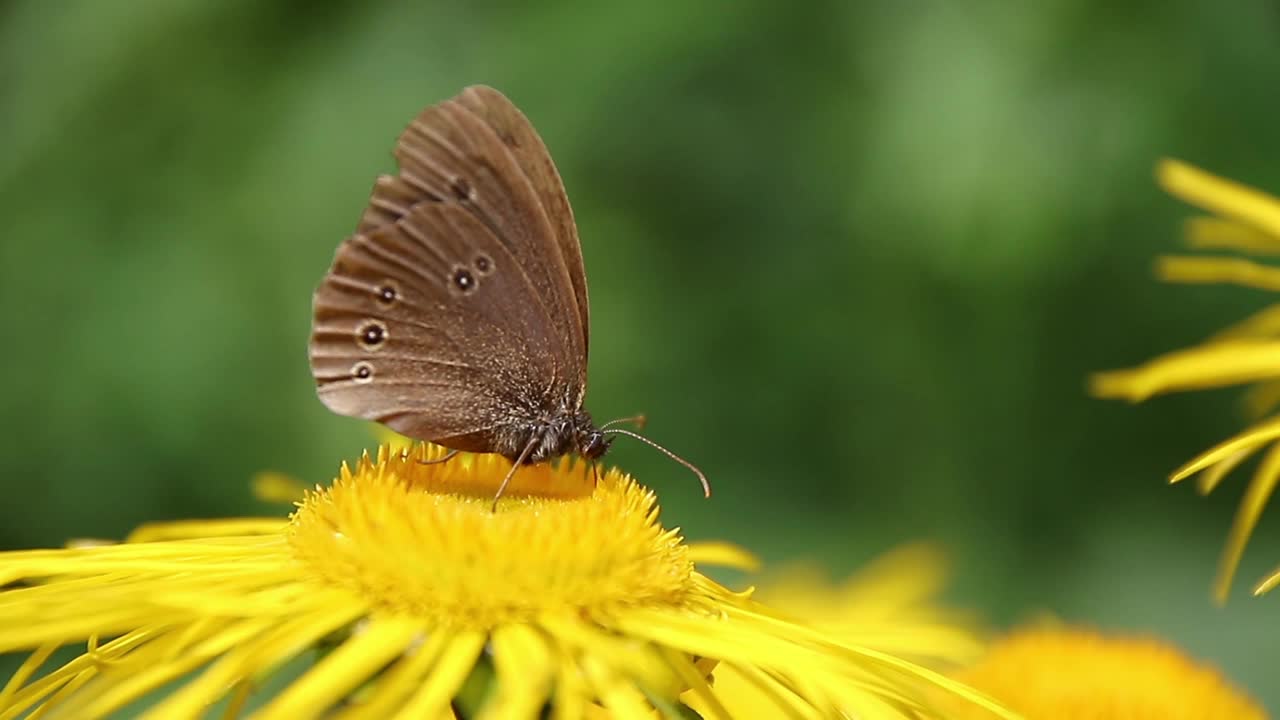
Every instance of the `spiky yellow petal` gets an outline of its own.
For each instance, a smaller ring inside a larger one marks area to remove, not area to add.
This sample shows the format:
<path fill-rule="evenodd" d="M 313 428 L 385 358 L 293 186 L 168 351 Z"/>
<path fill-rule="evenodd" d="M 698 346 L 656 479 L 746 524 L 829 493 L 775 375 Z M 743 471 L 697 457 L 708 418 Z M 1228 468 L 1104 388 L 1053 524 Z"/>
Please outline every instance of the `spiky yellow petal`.
<path fill-rule="evenodd" d="M 1280 238 L 1280 199 L 1267 193 L 1212 174 L 1175 159 L 1164 159 L 1158 164 L 1156 174 L 1158 183 L 1169 193 L 1185 201 L 1228 219 L 1244 223 L 1273 238 Z"/>
<path fill-rule="evenodd" d="M 1234 220 L 1215 217 L 1199 217 L 1188 220 L 1184 227 L 1184 235 L 1189 246 L 1196 249 L 1213 250 L 1233 250 L 1267 255 L 1280 253 L 1280 238 L 1268 234 L 1258 229 Z"/>

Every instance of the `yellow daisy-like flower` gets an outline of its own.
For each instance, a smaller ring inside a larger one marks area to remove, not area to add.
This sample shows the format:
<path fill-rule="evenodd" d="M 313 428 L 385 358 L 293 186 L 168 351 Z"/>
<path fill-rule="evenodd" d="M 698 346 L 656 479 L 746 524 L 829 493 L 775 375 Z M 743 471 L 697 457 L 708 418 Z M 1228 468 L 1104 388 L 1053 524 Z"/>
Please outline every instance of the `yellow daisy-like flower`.
<path fill-rule="evenodd" d="M 865 719 L 927 716 L 926 699 L 940 688 L 999 714 L 1004 711 L 981 695 L 896 655 L 884 637 L 834 640 L 702 575 L 694 564 L 750 565 L 746 553 L 723 544 L 690 544 L 659 524 L 654 494 L 614 469 L 594 483 L 590 472 L 567 461 L 522 468 L 494 512 L 492 490 L 510 465 L 500 457 L 463 455 L 445 463 L 423 464 L 443 453 L 433 446 L 394 452 L 384 445 L 375 461 L 366 456 L 328 487 L 310 492 L 288 520 L 258 519 L 166 524 L 143 528 L 125 544 L 0 553 L 0 651 L 30 651 L 30 656 L 0 692 L 0 720 L 42 713 L 44 717 L 95 718 L 149 702 L 140 718 L 195 718 L 216 709 L 223 717 L 283 718 L 536 718 L 550 707 L 552 717 L 683 718 L 696 703 L 707 717 L 727 718 L 726 699 L 710 673 L 732 669 L 765 694 L 784 716 L 827 717 L 849 708 Z M 50 670 L 43 667 L 60 647 L 86 643 L 88 651 Z M 313 654 L 319 659 L 292 679 L 280 673 Z M 932 652 L 946 656 L 954 649 L 936 642 Z"/>
<path fill-rule="evenodd" d="M 1280 304 L 1273 304 L 1197 346 L 1160 356 L 1136 368 L 1099 373 L 1090 380 L 1094 395 L 1140 401 L 1161 393 L 1252 383 L 1246 398 L 1247 409 L 1258 420 L 1252 427 L 1197 456 L 1171 475 L 1170 483 L 1198 475 L 1197 489 L 1205 495 L 1217 486 L 1228 473 L 1258 453 L 1262 455 L 1233 523 L 1214 587 L 1215 597 L 1223 603 L 1245 546 L 1280 477 L 1280 416 L 1273 412 L 1280 403 Z M 1192 219 L 1187 226 L 1188 244 L 1197 249 L 1236 251 L 1257 254 L 1280 254 L 1280 199 L 1173 160 L 1165 160 L 1158 165 L 1157 180 L 1166 191 L 1217 216 Z M 1160 258 L 1156 271 L 1166 281 L 1189 283 L 1230 283 L 1272 291 L 1280 290 L 1280 268 L 1239 257 L 1197 255 Z M 1279 568 L 1254 589 L 1259 595 L 1280 583 Z"/>
<path fill-rule="evenodd" d="M 1076 628 L 1045 628 L 1017 631 L 994 644 L 982 661 L 956 674 L 957 678 L 995 697 L 1015 711 L 1035 720 L 1200 720 L 1215 718 L 1235 720 L 1262 720 L 1268 716 L 1258 704 L 1234 686 L 1215 669 L 1196 662 L 1170 644 L 1152 638 L 1116 637 Z M 947 708 L 948 716 L 957 720 L 984 717 L 961 704 Z"/>
<path fill-rule="evenodd" d="M 911 638 L 907 645 L 895 645 L 895 653 L 909 658 L 916 648 L 929 646 L 922 639 L 957 650 L 951 655 L 950 675 L 1031 720 L 1263 720 L 1266 712 L 1216 670 L 1193 661 L 1175 647 L 1157 639 L 1106 636 L 1090 630 L 1049 625 L 1017 631 L 985 647 L 962 619 L 939 609 L 931 600 L 940 588 L 944 576 L 941 555 L 930 546 L 918 545 L 896 550 L 836 587 L 814 572 L 794 572 L 761 585 L 760 596 L 779 611 L 807 618 L 817 627 L 840 639 L 878 637 L 892 643 L 892 637 Z M 716 673 L 716 688 L 724 692 L 733 717 L 748 720 L 777 717 L 764 705 L 764 696 L 736 674 Z M 944 696 L 937 704 L 938 715 L 953 720 L 989 719 L 985 710 Z"/>

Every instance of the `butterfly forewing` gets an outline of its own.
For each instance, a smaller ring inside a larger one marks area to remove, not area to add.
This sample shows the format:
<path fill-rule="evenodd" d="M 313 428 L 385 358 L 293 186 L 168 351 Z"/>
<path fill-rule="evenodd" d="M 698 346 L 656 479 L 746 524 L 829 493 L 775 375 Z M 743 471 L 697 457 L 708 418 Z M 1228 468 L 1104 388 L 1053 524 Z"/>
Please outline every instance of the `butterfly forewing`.
<path fill-rule="evenodd" d="M 523 113 L 501 93 L 486 86 L 475 86 L 465 89 L 457 100 L 486 121 L 515 158 L 536 192 L 543 207 L 553 225 L 554 234 L 572 283 L 583 336 L 584 355 L 589 345 L 589 310 L 586 280 L 580 242 L 572 210 L 559 173 L 543 141 Z"/>
<path fill-rule="evenodd" d="M 424 110 L 403 133 L 394 151 L 403 183 L 466 208 L 491 229 L 534 280 L 543 302 L 548 306 L 566 354 L 564 364 L 582 364 L 585 357 L 585 336 L 579 321 L 573 283 L 555 235 L 555 228 L 533 185 L 512 154 L 490 125 L 455 99 Z"/>
<path fill-rule="evenodd" d="M 310 359 L 322 400 L 336 412 L 380 421 L 412 437 L 436 440 L 463 450 L 493 451 L 492 438 L 500 429 L 578 409 L 585 389 L 586 341 L 586 289 L 577 237 L 555 166 L 525 119 L 499 93 L 487 89 L 469 89 L 459 98 L 427 109 L 406 130 L 396 147 L 399 175 L 379 177 L 356 234 L 343 243 L 316 296 Z"/>

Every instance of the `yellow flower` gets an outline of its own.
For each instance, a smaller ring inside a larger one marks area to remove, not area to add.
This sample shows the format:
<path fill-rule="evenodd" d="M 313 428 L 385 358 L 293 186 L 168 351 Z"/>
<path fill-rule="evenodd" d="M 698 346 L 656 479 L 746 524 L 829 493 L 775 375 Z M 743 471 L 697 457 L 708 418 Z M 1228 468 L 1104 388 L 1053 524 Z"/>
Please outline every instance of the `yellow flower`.
<path fill-rule="evenodd" d="M 920 657 L 920 651 L 942 646 L 951 648 L 949 675 L 1031 720 L 1204 720 L 1208 719 L 1261 720 L 1267 716 L 1260 707 L 1215 670 L 1196 663 L 1174 647 L 1155 639 L 1110 637 L 1087 630 L 1047 626 L 1017 631 L 985 647 L 962 619 L 937 607 L 932 600 L 940 588 L 945 574 L 939 552 L 927 545 L 915 545 L 896 550 L 836 587 L 815 572 L 793 572 L 761 585 L 759 596 L 779 611 L 802 617 L 835 638 L 845 640 L 875 638 L 890 645 L 896 654 L 936 665 L 940 657 Z M 745 720 L 777 717 L 764 706 L 764 695 L 736 674 L 716 671 L 716 689 L 724 692 L 733 717 Z M 985 710 L 952 697 L 940 697 L 934 711 L 950 720 L 977 720 L 991 717 Z"/>
<path fill-rule="evenodd" d="M 904 547 L 887 554 L 837 586 L 815 568 L 795 567 L 761 585 L 759 597 L 779 611 L 810 624 L 834 639 L 850 642 L 872 643 L 900 657 L 912 658 L 932 666 L 952 666 L 977 659 L 984 647 L 965 619 L 937 607 L 934 601 L 945 579 L 945 563 L 937 549 L 923 544 Z M 753 683 L 751 674 L 731 665 L 715 670 L 715 687 L 723 696 L 732 717 L 742 720 L 767 719 L 779 717 L 767 691 Z M 706 708 L 694 698 L 688 703 L 700 712 Z M 986 711 L 978 710 L 978 717 L 992 717 Z M 945 656 L 937 651 L 941 648 L 949 649 Z"/>
<path fill-rule="evenodd" d="M 1259 705 L 1227 681 L 1217 670 L 1195 662 L 1175 647 L 1157 639 L 1106 636 L 1093 631 L 1069 628 L 1046 628 L 1017 631 L 994 644 L 982 661 L 956 674 L 957 678 L 1005 703 L 1009 708 L 1035 720 L 1203 720 L 1214 718 L 1237 720 L 1261 720 L 1267 716 Z M 948 716 L 960 720 L 985 717 L 960 703 L 948 708 Z"/>
<path fill-rule="evenodd" d="M 690 544 L 658 523 L 656 497 L 624 474 L 610 469 L 596 485 L 589 470 L 568 462 L 522 468 L 494 512 L 491 492 L 510 464 L 492 455 L 462 455 L 440 465 L 419 462 L 442 456 L 438 447 L 396 452 L 383 445 L 375 462 L 367 456 L 327 487 L 310 492 L 288 520 L 254 519 L 165 524 L 142 529 L 125 544 L 0 553 L 0 648 L 0 652 L 31 651 L 28 659 L 0 693 L 0 720 L 46 711 L 47 717 L 94 718 L 149 703 L 141 718 L 194 718 L 216 708 L 224 717 L 283 718 L 536 718 L 549 704 L 555 718 L 603 717 L 626 718 L 682 717 L 682 702 L 698 703 L 706 717 L 727 718 L 724 692 L 708 678 L 716 668 L 741 672 L 780 709 L 806 717 L 825 717 L 847 707 L 867 718 L 916 718 L 939 689 L 1000 713 L 999 707 L 967 688 L 894 654 L 895 644 L 876 636 L 835 640 L 699 573 L 695 564 L 750 565 L 747 554 L 724 544 Z M 42 668 L 60 647 L 83 643 L 88 651 L 50 670 Z M 299 661 L 319 656 L 295 678 Z"/>
<path fill-rule="evenodd" d="M 1280 304 L 1273 304 L 1197 346 L 1160 356 L 1137 368 L 1099 373 L 1091 379 L 1091 391 L 1098 396 L 1122 398 L 1137 402 L 1161 393 L 1252 383 L 1245 405 L 1257 422 L 1248 429 L 1197 456 L 1172 474 L 1169 482 L 1177 482 L 1198 474 L 1197 489 L 1205 495 L 1217 486 L 1229 472 L 1261 451 L 1261 458 L 1239 508 L 1222 555 L 1214 590 L 1218 602 L 1224 602 L 1245 546 L 1280 476 L 1280 416 L 1273 412 L 1280 403 Z M 1280 253 L 1280 199 L 1210 174 L 1172 159 L 1159 163 L 1156 179 L 1166 191 L 1217 216 L 1196 218 L 1187 223 L 1187 237 L 1192 248 L 1272 255 Z M 1280 290 L 1280 268 L 1237 257 L 1196 255 L 1160 258 L 1156 272 L 1167 281 L 1189 283 L 1229 283 L 1272 291 Z M 1280 568 L 1254 588 L 1259 595 L 1280 582 Z"/>

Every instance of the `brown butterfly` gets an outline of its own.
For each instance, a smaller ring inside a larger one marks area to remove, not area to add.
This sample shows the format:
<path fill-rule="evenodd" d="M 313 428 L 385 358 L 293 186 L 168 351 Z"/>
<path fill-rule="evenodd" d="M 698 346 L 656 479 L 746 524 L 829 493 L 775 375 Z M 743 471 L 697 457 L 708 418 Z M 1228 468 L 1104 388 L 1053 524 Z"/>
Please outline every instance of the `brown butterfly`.
<path fill-rule="evenodd" d="M 514 463 L 495 494 L 499 498 L 518 467 L 573 453 L 592 461 L 607 452 L 614 433 L 638 438 L 692 469 L 709 497 L 708 480 L 696 467 L 640 435 L 611 425 L 635 419 L 625 418 L 597 427 L 584 407 L 589 321 L 587 286 L 578 233 L 561 178 L 542 140 L 522 113 L 500 91 L 473 85 L 452 99 L 424 109 L 399 137 L 394 151 L 399 174 L 380 176 L 354 235 L 340 244 L 332 265 L 315 294 L 310 360 L 320 399 L 338 414 L 375 420 L 403 434 L 451 448 L 444 461 L 459 451 L 502 454 Z"/>

